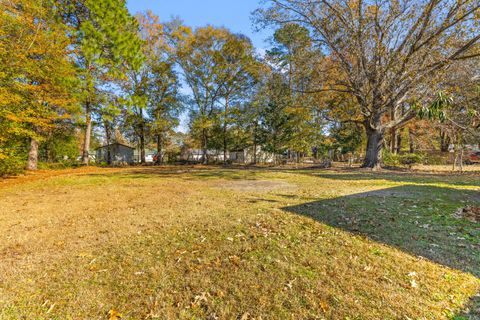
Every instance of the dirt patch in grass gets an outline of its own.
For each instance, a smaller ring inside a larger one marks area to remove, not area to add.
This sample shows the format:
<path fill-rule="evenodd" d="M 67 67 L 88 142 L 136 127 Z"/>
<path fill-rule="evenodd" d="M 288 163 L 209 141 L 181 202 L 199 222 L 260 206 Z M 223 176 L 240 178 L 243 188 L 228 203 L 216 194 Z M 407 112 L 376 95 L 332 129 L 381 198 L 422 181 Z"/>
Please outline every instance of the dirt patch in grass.
<path fill-rule="evenodd" d="M 476 223 L 480 223 L 480 207 L 468 206 L 467 207 L 461 208 L 457 210 L 454 214 L 454 217 L 460 219 L 466 219 L 472 222 Z"/>
<path fill-rule="evenodd" d="M 264 192 L 273 190 L 284 189 L 294 189 L 296 186 L 293 184 L 285 181 L 275 180 L 240 180 L 236 181 L 227 181 L 218 183 L 217 187 L 225 189 L 247 192 Z"/>

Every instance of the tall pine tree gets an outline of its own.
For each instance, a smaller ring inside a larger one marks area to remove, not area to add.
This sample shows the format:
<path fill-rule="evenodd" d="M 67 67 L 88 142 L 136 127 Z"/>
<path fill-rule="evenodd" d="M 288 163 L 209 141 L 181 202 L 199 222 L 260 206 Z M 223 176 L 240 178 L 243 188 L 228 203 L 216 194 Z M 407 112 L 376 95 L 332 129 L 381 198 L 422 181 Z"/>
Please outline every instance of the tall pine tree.
<path fill-rule="evenodd" d="M 128 65 L 134 68 L 140 68 L 143 58 L 141 51 L 142 42 L 138 37 L 136 20 L 130 14 L 126 6 L 126 0 L 56 0 L 58 6 L 63 9 L 63 20 L 69 27 L 74 46 L 75 61 L 78 69 L 78 75 L 81 81 L 79 96 L 84 111 L 85 121 L 85 134 L 83 144 L 82 163 L 88 166 L 89 160 L 90 139 L 92 132 L 92 117 L 99 112 L 102 105 L 110 105 L 101 100 L 112 100 L 112 96 L 118 93 L 117 81 L 125 78 L 125 70 L 124 66 Z"/>

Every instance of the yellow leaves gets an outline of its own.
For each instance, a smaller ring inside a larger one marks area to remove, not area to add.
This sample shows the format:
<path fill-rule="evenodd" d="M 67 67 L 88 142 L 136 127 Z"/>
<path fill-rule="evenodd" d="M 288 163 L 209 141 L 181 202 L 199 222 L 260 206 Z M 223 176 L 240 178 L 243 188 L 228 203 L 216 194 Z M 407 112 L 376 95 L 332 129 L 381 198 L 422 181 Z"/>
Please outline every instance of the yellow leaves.
<path fill-rule="evenodd" d="M 410 281 L 409 288 L 414 289 L 418 287 L 418 285 L 415 278 L 417 277 L 417 273 L 415 272 L 410 272 L 408 275 L 408 276 L 410 279 Z"/>
<path fill-rule="evenodd" d="M 240 257 L 239 257 L 236 255 L 231 255 L 233 256 L 229 256 L 229 261 L 234 265 L 238 267 L 239 266 L 241 261 Z"/>
<path fill-rule="evenodd" d="M 215 293 L 218 298 L 224 298 L 225 296 L 225 292 L 221 290 L 217 290 Z"/>
<path fill-rule="evenodd" d="M 46 313 L 48 314 L 52 312 L 56 304 L 55 303 L 51 303 L 50 300 L 47 299 L 43 304 L 42 306 L 44 307 L 48 307 L 47 311 Z"/>
<path fill-rule="evenodd" d="M 292 280 L 287 283 L 286 284 L 284 288 L 284 290 L 289 290 L 293 289 L 293 285 L 296 280 L 296 278 Z"/>
<path fill-rule="evenodd" d="M 112 309 L 108 312 L 107 317 L 108 315 L 108 320 L 118 320 L 122 318 L 122 314 L 117 311 L 118 310 Z"/>
<path fill-rule="evenodd" d="M 208 298 L 212 297 L 211 296 L 208 292 L 202 292 L 202 293 L 194 297 L 194 298 L 190 305 L 192 309 L 198 308 L 199 307 L 203 304 L 205 304 L 208 302 Z"/>
<path fill-rule="evenodd" d="M 319 303 L 320 307 L 324 313 L 327 313 L 329 309 L 329 307 L 327 303 L 328 302 L 326 302 L 323 300 L 322 299 Z"/>

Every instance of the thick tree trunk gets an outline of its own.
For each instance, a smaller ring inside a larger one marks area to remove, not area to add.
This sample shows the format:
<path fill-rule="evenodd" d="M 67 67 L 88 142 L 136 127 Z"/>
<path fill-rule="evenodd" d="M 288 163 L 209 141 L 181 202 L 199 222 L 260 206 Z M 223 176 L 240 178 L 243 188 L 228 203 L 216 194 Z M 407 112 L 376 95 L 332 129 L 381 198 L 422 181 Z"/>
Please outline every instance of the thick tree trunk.
<path fill-rule="evenodd" d="M 83 147 L 82 158 L 82 164 L 84 165 L 88 165 L 89 163 L 89 158 L 90 144 L 92 128 L 91 109 L 90 104 L 91 103 L 87 102 L 86 107 L 86 125 L 84 141 Z"/>
<path fill-rule="evenodd" d="M 38 141 L 32 138 L 30 140 L 29 152 L 28 155 L 28 159 L 26 169 L 29 170 L 37 170 L 38 168 L 38 153 L 39 145 Z"/>
<path fill-rule="evenodd" d="M 366 155 L 362 167 L 365 168 L 369 168 L 376 169 L 380 168 L 381 164 L 381 151 L 383 146 L 384 140 L 384 133 L 379 130 L 373 129 L 367 126 L 366 130 L 367 138 L 367 142 Z"/>

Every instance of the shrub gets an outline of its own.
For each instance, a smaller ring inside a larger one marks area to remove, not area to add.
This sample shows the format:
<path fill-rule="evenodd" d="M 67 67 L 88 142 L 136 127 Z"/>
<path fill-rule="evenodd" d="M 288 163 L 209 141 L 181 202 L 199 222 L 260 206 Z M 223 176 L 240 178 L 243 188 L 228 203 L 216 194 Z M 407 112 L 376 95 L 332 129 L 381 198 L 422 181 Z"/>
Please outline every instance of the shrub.
<path fill-rule="evenodd" d="M 399 156 L 399 160 L 402 165 L 411 166 L 414 164 L 421 163 L 423 162 L 424 156 L 420 154 L 414 153 L 406 153 L 408 154 L 403 154 Z"/>
<path fill-rule="evenodd" d="M 384 151 L 383 156 L 383 161 L 384 165 L 391 166 L 406 166 L 410 167 L 414 164 L 421 163 L 424 161 L 424 155 L 416 153 L 394 154 L 388 151 Z"/>
<path fill-rule="evenodd" d="M 383 151 L 382 158 L 383 164 L 387 166 L 399 166 L 400 164 L 400 158 L 398 154 L 395 154 L 390 152 L 386 150 Z"/>
<path fill-rule="evenodd" d="M 13 156 L 8 156 L 1 158 L 0 159 L 0 176 L 15 175 L 20 173 L 23 172 L 25 165 L 25 161 L 22 157 L 11 155 Z"/>
<path fill-rule="evenodd" d="M 424 159 L 423 163 L 429 165 L 446 165 L 450 163 L 450 154 L 448 153 L 444 153 L 440 154 L 429 154 L 424 157 Z"/>
<path fill-rule="evenodd" d="M 27 151 L 22 143 L 14 141 L 13 143 L 0 147 L 0 176 L 16 175 L 24 171 L 27 157 Z"/>

